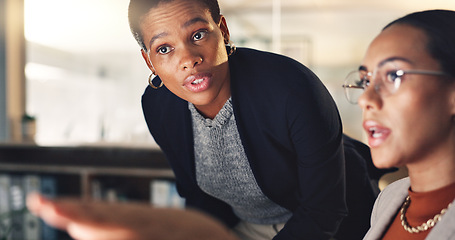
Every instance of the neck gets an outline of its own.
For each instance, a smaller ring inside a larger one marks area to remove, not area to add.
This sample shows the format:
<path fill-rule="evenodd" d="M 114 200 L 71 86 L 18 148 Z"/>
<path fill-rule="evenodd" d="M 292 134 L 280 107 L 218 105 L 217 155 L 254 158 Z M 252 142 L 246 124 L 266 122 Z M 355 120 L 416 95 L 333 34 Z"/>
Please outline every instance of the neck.
<path fill-rule="evenodd" d="M 231 96 L 230 86 L 230 82 L 231 81 L 227 80 L 216 97 L 210 104 L 204 105 L 198 105 L 194 104 L 194 105 L 201 115 L 202 115 L 207 118 L 214 119 L 218 113 L 223 107 L 226 102 Z"/>
<path fill-rule="evenodd" d="M 425 192 L 435 190 L 449 185 L 455 182 L 455 158 L 447 158 L 445 159 L 438 159 L 434 161 L 427 161 L 423 163 L 417 164 L 411 164 L 407 165 L 409 175 L 411 184 L 411 189 L 415 192 Z"/>
<path fill-rule="evenodd" d="M 436 144 L 420 151 L 417 154 L 413 155 L 414 161 L 410 162 L 406 165 L 410 179 L 411 185 L 411 189 L 415 192 L 425 192 L 435 190 L 449 185 L 455 182 L 455 148 L 453 147 L 455 143 L 455 128 L 448 131 L 450 132 L 447 137 L 440 141 Z"/>
<path fill-rule="evenodd" d="M 195 105 L 195 107 L 201 115 L 202 115 L 206 118 L 209 118 L 213 120 L 219 112 L 223 107 L 227 100 L 229 99 L 230 95 L 228 96 L 223 98 L 215 103 L 213 103 L 209 105 Z"/>

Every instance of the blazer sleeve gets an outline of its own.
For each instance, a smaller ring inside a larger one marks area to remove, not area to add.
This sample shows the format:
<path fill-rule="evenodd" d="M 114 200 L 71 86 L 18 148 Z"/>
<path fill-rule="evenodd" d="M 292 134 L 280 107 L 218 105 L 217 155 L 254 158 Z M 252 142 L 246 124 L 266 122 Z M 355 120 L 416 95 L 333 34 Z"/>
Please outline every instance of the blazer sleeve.
<path fill-rule="evenodd" d="M 298 204 L 291 219 L 286 223 L 284 229 L 273 239 L 329 239 L 334 236 L 342 220 L 347 214 L 345 191 L 345 163 L 343 145 L 341 120 L 335 103 L 322 82 L 308 68 L 304 67 L 299 74 L 295 76 L 296 81 L 287 83 L 289 84 L 284 107 L 289 136 L 295 153 L 298 187 Z"/>
<path fill-rule="evenodd" d="M 291 138 L 296 150 L 299 191 L 300 195 L 298 208 L 294 212 L 293 216 L 275 239 L 328 239 L 334 235 L 342 219 L 346 215 L 344 155 L 342 144 L 342 138 L 341 123 L 335 106 L 330 98 L 324 99 L 324 91 L 317 95 L 314 90 L 310 95 L 289 98 L 288 110 Z"/>

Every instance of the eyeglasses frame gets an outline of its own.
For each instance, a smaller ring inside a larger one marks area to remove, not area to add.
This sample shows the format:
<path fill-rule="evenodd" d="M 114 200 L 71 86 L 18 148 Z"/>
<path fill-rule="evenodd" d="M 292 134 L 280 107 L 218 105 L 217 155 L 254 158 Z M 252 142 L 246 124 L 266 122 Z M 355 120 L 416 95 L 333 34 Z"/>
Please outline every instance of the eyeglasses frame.
<path fill-rule="evenodd" d="M 397 69 L 395 73 L 400 79 L 406 74 L 420 74 L 427 75 L 444 76 L 448 76 L 448 74 L 444 72 L 440 71 L 428 70 L 419 70 L 415 69 L 407 70 Z M 345 90 L 345 96 L 349 102 L 353 104 L 357 104 L 357 100 L 355 101 L 351 101 L 351 100 L 347 93 L 347 89 L 362 89 L 365 91 L 366 87 L 370 84 L 367 85 L 365 80 L 368 80 L 367 77 L 371 77 L 376 74 L 375 73 L 376 69 L 374 72 L 367 72 L 365 75 L 364 79 L 362 79 L 363 86 L 358 86 L 351 84 L 343 84 L 342 86 Z M 363 71 L 361 70 L 356 70 L 350 72 L 345 79 L 345 83 L 346 82 L 348 77 L 352 74 L 356 72 Z M 379 85 L 375 83 L 374 87 L 375 91 L 379 94 Z M 396 92 L 401 85 L 401 80 L 398 85 L 399 86 L 395 86 L 395 91 L 390 93 L 392 94 Z"/>

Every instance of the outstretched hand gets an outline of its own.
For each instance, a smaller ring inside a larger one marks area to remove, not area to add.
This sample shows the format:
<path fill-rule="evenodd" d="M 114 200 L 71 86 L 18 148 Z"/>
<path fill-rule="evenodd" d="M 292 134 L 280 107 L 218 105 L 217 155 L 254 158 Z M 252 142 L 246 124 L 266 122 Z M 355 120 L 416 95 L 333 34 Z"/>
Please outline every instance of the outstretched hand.
<path fill-rule="evenodd" d="M 34 193 L 27 196 L 27 206 L 30 211 L 41 218 L 50 225 L 62 230 L 67 231 L 70 236 L 79 240 L 151 240 L 156 239 L 181 240 L 196 239 L 200 240 L 207 239 L 234 240 L 238 239 L 226 227 L 212 218 L 199 212 L 192 210 L 186 210 L 163 208 L 155 208 L 147 204 L 133 203 L 111 203 L 99 201 L 86 201 L 75 199 L 62 199 L 50 200 L 38 194 Z"/>

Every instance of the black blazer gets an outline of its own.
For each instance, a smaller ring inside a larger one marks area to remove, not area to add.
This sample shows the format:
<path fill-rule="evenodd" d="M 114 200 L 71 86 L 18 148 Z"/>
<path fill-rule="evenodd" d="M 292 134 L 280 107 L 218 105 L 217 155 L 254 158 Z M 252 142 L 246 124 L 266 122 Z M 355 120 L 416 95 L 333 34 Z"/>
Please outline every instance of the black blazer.
<path fill-rule="evenodd" d="M 283 56 L 239 47 L 236 53 L 229 58 L 233 108 L 240 137 L 255 178 L 263 193 L 273 201 L 293 212 L 292 218 L 288 221 L 283 229 L 274 239 L 327 239 L 335 233 L 342 219 L 347 213 L 345 197 L 345 166 L 342 142 L 342 126 L 336 105 L 324 85 L 310 70 L 298 62 Z M 147 87 L 142 99 L 143 110 L 148 127 L 155 140 L 167 157 L 175 173 L 179 193 L 185 198 L 187 206 L 199 209 L 210 214 L 219 219 L 229 226 L 233 226 L 239 221 L 227 204 L 204 193 L 197 185 L 195 174 L 192 122 L 187 102 L 175 96 L 164 86 L 157 90 Z"/>

